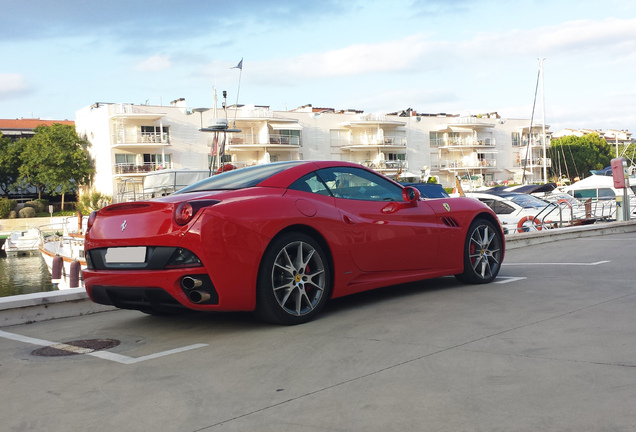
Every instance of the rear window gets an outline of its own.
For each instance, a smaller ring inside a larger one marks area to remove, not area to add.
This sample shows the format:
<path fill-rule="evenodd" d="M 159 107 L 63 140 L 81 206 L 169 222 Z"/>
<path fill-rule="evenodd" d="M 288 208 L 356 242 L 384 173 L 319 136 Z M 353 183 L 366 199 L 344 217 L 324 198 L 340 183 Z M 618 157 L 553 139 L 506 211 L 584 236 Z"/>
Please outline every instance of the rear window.
<path fill-rule="evenodd" d="M 225 172 L 200 181 L 178 191 L 174 194 L 202 191 L 221 190 L 233 190 L 253 187 L 270 177 L 283 171 L 293 166 L 307 162 L 305 161 L 286 161 L 254 166 Z"/>
<path fill-rule="evenodd" d="M 524 194 L 517 195 L 506 197 L 518 205 L 524 208 L 535 208 L 540 209 L 545 207 L 548 203 L 538 198 L 531 195 Z"/>

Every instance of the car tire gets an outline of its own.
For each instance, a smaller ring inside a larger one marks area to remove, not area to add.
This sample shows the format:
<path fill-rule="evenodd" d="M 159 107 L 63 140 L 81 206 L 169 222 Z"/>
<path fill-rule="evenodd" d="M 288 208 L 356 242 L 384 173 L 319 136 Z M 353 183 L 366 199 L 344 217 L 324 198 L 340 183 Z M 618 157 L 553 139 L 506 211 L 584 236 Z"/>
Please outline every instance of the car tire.
<path fill-rule="evenodd" d="M 312 320 L 323 308 L 331 292 L 331 270 L 327 257 L 319 243 L 306 234 L 298 232 L 288 232 L 273 240 L 263 256 L 259 271 L 256 295 L 256 305 L 255 314 L 262 320 L 276 324 L 291 325 L 301 324 Z"/>
<path fill-rule="evenodd" d="M 463 283 L 481 284 L 488 283 L 495 279 L 500 269 L 503 252 L 503 243 L 502 236 L 499 229 L 490 221 L 483 219 L 476 219 L 471 224 L 467 233 L 463 252 L 464 258 L 464 272 L 454 276 Z"/>

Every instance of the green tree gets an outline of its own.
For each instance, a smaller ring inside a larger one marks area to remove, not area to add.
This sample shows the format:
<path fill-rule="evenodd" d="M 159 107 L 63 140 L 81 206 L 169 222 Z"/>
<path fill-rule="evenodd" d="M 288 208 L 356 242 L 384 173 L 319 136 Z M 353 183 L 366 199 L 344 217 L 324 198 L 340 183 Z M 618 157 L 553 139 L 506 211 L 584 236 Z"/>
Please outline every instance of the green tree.
<path fill-rule="evenodd" d="M 62 208 L 64 204 L 64 194 L 75 191 L 81 186 L 89 185 L 92 180 L 95 171 L 93 162 L 88 151 L 89 143 L 78 136 L 73 126 L 58 124 L 50 126 L 37 126 L 34 137 L 28 140 L 20 156 L 22 164 L 19 169 L 21 178 L 38 188 L 39 199 L 44 191 L 52 195 L 62 194 Z"/>
<path fill-rule="evenodd" d="M 609 165 L 612 158 L 615 157 L 612 147 L 602 138 L 598 134 L 594 133 L 580 137 L 572 136 L 568 136 L 553 140 L 551 146 L 548 150 L 548 157 L 552 159 L 551 175 L 557 177 L 564 175 L 570 178 L 579 177 L 583 178 L 590 175 L 590 170 L 600 170 Z"/>
<path fill-rule="evenodd" d="M 14 142 L 0 133 L 0 191 L 6 198 L 10 192 L 16 189 L 20 185 L 18 180 L 19 176 L 19 169 L 21 162 L 19 156 L 24 146 L 26 140 L 22 139 L 18 141 Z"/>

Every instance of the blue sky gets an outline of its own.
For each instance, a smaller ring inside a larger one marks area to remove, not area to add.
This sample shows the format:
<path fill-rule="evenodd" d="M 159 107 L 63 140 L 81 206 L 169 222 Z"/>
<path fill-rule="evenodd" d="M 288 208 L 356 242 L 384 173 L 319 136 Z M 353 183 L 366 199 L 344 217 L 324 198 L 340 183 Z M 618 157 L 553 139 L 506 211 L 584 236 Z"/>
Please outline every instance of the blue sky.
<path fill-rule="evenodd" d="M 545 120 L 554 132 L 566 127 L 598 129 L 627 129 L 636 134 L 636 2 L 625 0 L 507 0 L 420 0 L 416 1 L 244 0 L 222 1 L 115 0 L 101 1 L 0 0 L 3 21 L 0 27 L 0 118 L 74 119 L 76 110 L 96 102 L 167 104 L 172 100 L 184 97 L 189 107 L 212 107 L 213 89 L 228 91 L 228 104 L 236 103 L 240 70 L 230 68 L 244 58 L 238 101 L 242 104 L 267 105 L 278 111 L 305 105 L 342 109 L 361 109 L 368 113 L 388 113 L 410 108 L 422 113 L 474 114 L 497 111 L 504 118 L 531 118 L 540 58 L 544 58 Z M 542 120 L 541 86 L 534 119 Z"/>

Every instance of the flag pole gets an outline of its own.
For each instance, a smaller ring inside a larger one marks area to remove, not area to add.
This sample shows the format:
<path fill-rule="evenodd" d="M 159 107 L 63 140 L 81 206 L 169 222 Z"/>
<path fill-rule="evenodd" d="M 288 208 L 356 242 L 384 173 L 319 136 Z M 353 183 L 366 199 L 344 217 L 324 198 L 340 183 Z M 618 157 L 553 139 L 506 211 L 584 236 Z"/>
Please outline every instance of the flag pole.
<path fill-rule="evenodd" d="M 235 114 L 232 128 L 235 129 L 236 127 L 236 120 L 238 105 L 239 96 L 240 90 L 240 86 L 242 74 L 243 58 L 242 58 L 238 65 L 232 68 L 237 68 L 240 70 L 239 77 L 236 102 L 235 107 Z"/>

